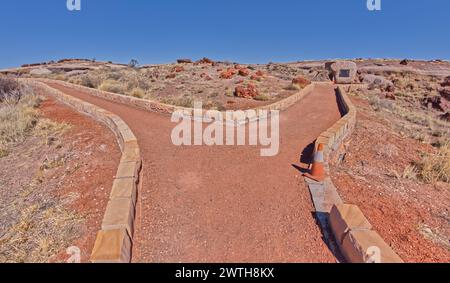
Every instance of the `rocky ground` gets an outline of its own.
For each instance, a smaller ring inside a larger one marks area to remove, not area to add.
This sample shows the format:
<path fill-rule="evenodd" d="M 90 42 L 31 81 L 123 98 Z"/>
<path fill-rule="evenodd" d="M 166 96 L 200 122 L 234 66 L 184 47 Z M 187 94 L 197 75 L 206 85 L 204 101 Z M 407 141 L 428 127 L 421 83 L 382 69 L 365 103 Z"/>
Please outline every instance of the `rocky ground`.
<path fill-rule="evenodd" d="M 450 62 L 439 60 L 429 61 L 366 59 L 356 59 L 357 73 L 347 88 L 359 111 L 357 129 L 348 147 L 348 153 L 344 161 L 333 169 L 333 179 L 345 201 L 359 205 L 378 231 L 402 258 L 409 262 L 450 262 L 449 248 L 450 222 L 448 213 L 450 185 L 450 149 Z M 0 72 L 25 77 L 44 77 L 67 81 L 85 86 L 191 108 L 194 100 L 201 100 L 206 108 L 222 110 L 229 109 L 245 109 L 271 103 L 295 93 L 311 81 L 330 81 L 331 77 L 328 61 L 258 64 L 239 64 L 231 62 L 218 62 L 205 58 L 194 62 L 186 58 L 172 64 L 136 66 L 136 62 L 126 65 L 85 60 L 67 60 L 25 66 Z"/>
<path fill-rule="evenodd" d="M 392 114 L 375 111 L 368 101 L 360 98 L 352 98 L 358 109 L 358 123 L 347 149 L 347 155 L 342 163 L 331 168 L 333 181 L 345 202 L 358 205 L 375 228 L 391 247 L 407 262 L 450 262 L 450 219 L 449 215 L 450 193 L 450 186 L 448 178 L 427 178 L 421 170 L 426 156 L 433 156 L 439 153 L 440 149 L 422 141 L 409 137 L 407 133 L 398 131 L 396 124 L 404 124 L 403 119 Z M 450 156 L 447 146 L 445 155 L 431 169 L 435 174 L 445 166 L 449 171 Z"/>

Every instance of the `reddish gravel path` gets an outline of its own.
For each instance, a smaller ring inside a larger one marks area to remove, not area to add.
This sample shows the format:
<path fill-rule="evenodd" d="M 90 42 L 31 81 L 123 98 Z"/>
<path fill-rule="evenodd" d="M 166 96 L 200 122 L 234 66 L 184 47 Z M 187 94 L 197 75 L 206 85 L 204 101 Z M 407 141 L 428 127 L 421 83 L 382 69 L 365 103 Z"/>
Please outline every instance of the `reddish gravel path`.
<path fill-rule="evenodd" d="M 260 157 L 260 149 L 252 146 L 178 147 L 172 145 L 170 135 L 175 124 L 171 123 L 169 116 L 138 110 L 128 106 L 111 102 L 56 84 L 49 84 L 65 93 L 82 99 L 117 114 L 126 121 L 138 138 L 144 159 L 143 176 L 138 207 L 137 227 L 134 250 L 134 262 L 334 262 L 334 257 L 324 243 L 319 229 L 312 215 L 313 207 L 310 197 L 300 172 L 291 165 L 300 165 L 300 154 L 318 135 L 336 122 L 340 116 L 332 86 L 320 86 L 312 93 L 280 115 L 280 154 L 274 157 Z"/>

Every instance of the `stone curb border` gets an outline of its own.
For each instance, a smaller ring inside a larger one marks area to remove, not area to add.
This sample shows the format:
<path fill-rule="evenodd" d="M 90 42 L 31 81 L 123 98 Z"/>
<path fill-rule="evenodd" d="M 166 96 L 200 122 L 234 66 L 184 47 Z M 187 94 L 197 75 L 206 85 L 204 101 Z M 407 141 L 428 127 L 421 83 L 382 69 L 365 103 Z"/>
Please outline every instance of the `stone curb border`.
<path fill-rule="evenodd" d="M 94 263 L 127 263 L 131 262 L 131 257 L 134 227 L 135 213 L 137 198 L 137 186 L 139 182 L 139 176 L 142 164 L 142 160 L 137 139 L 130 128 L 120 117 L 101 108 L 71 96 L 65 94 L 41 82 L 25 79 L 24 82 L 33 87 L 44 89 L 48 93 L 52 95 L 58 100 L 80 112 L 86 114 L 94 119 L 107 125 L 115 135 L 118 143 L 122 152 L 121 158 L 114 181 L 100 231 L 98 232 L 93 250 L 91 256 L 90 261 Z"/>
<path fill-rule="evenodd" d="M 338 249 L 349 263 L 366 263 L 370 262 L 389 263 L 403 263 L 403 261 L 381 237 L 378 233 L 373 230 L 371 225 L 358 207 L 354 205 L 344 204 L 330 178 L 330 169 L 329 164 L 334 164 L 344 157 L 340 153 L 343 149 L 344 142 L 354 131 L 356 124 L 356 108 L 348 97 L 343 87 L 339 85 L 336 90 L 339 107 L 345 115 L 330 128 L 321 134 L 316 141 L 314 153 L 316 153 L 319 144 L 325 144 L 324 156 L 325 168 L 327 176 L 324 182 L 315 182 L 305 176 L 305 180 L 309 188 L 315 207 L 318 220 L 323 232 L 326 241 L 335 254 Z M 331 228 L 332 235 L 328 235 L 329 228 Z"/>
<path fill-rule="evenodd" d="M 191 118 L 194 116 L 194 108 L 189 108 L 181 107 L 165 104 L 150 100 L 137 98 L 130 96 L 103 91 L 63 81 L 39 78 L 34 80 L 49 83 L 55 83 L 78 90 L 85 92 L 93 96 L 105 99 L 110 101 L 132 106 L 145 111 L 156 112 L 164 114 L 171 114 L 175 112 L 183 113 L 183 116 Z M 240 115 L 234 115 L 232 118 L 234 123 L 241 124 L 245 124 L 251 121 L 258 120 L 260 111 L 267 111 L 276 110 L 283 111 L 290 107 L 300 100 L 314 89 L 315 83 L 313 82 L 295 94 L 269 105 L 259 107 L 254 109 L 244 110 L 242 111 L 248 111 L 255 110 L 254 117 L 243 117 Z M 218 112 L 222 113 L 222 117 L 226 117 L 225 112 L 213 110 L 203 110 L 203 116 L 207 117 L 213 114 L 212 117 L 215 117 L 214 113 Z"/>

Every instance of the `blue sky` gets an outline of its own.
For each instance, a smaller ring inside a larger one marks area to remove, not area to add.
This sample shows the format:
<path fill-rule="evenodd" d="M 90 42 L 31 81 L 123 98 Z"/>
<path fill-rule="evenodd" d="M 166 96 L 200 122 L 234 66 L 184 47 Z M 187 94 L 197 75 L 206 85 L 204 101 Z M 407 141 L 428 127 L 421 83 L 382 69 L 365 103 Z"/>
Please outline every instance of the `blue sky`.
<path fill-rule="evenodd" d="M 71 12 L 66 9 L 66 0 L 2 0 L 0 6 L 0 68 L 16 66 L 25 63 L 39 62 L 62 58 L 93 58 L 128 63 L 131 58 L 135 58 L 141 63 L 163 63 L 186 57 L 196 59 L 204 56 L 219 60 L 227 60 L 249 63 L 282 62 L 315 59 L 370 57 L 433 59 L 450 59 L 450 0 L 382 0 L 382 11 L 371 12 L 366 9 L 366 0 L 150 0 L 81 0 L 82 8 L 81 12 Z"/>

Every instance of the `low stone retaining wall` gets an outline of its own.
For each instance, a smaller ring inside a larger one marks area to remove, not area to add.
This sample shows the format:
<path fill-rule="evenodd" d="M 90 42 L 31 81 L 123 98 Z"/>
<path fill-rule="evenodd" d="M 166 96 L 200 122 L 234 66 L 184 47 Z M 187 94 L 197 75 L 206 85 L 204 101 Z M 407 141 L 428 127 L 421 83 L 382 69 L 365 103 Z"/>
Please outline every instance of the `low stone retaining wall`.
<path fill-rule="evenodd" d="M 346 114 L 330 128 L 321 134 L 316 141 L 314 154 L 316 153 L 319 144 L 323 144 L 325 148 L 324 153 L 325 169 L 327 176 L 324 182 L 316 182 L 308 178 L 305 178 L 311 193 L 317 216 L 326 240 L 335 253 L 338 248 L 348 262 L 355 263 L 380 262 L 381 263 L 403 263 L 402 259 L 396 254 L 372 228 L 371 224 L 366 219 L 361 211 L 357 206 L 353 205 L 344 204 L 330 178 L 330 165 L 342 159 L 342 155 L 344 140 L 350 136 L 354 130 L 356 125 L 356 117 L 357 111 L 342 86 L 338 86 L 336 91 L 337 99 L 341 112 Z M 331 227 L 332 235 L 327 234 Z"/>
<path fill-rule="evenodd" d="M 122 152 L 121 160 L 115 177 L 109 201 L 103 218 L 101 230 L 98 232 L 95 244 L 91 256 L 91 262 L 98 263 L 129 263 L 131 259 L 132 243 L 134 230 L 135 208 L 137 201 L 137 186 L 139 182 L 139 175 L 142 164 L 138 141 L 129 127 L 120 117 L 94 105 L 88 103 L 63 93 L 58 90 L 54 89 L 43 83 L 31 80 L 22 80 L 26 83 L 34 88 L 39 88 L 52 95 L 58 100 L 80 112 L 86 114 L 98 121 L 103 123 L 109 127 L 115 135 L 118 143 Z"/>
<path fill-rule="evenodd" d="M 114 102 L 125 104 L 142 110 L 167 114 L 171 114 L 175 112 L 183 113 L 184 116 L 189 117 L 193 117 L 194 113 L 194 108 L 189 108 L 181 107 L 165 104 L 150 100 L 137 98 L 130 96 L 103 91 L 74 84 L 63 81 L 44 79 L 36 79 L 39 81 L 49 83 L 55 83 L 78 90 L 85 92 L 93 96 L 105 99 Z M 259 115 L 259 111 L 266 111 L 277 110 L 282 111 L 288 108 L 314 90 L 315 84 L 314 82 L 297 93 L 289 97 L 269 105 L 260 107 L 253 109 L 249 109 L 255 111 L 254 117 L 243 117 L 238 113 L 232 117 L 233 122 L 239 124 L 244 124 L 250 121 L 258 120 Z M 203 110 L 203 116 L 211 116 L 208 114 L 213 114 L 220 111 L 214 111 Z M 226 117 L 225 112 L 222 111 L 222 117 Z"/>

